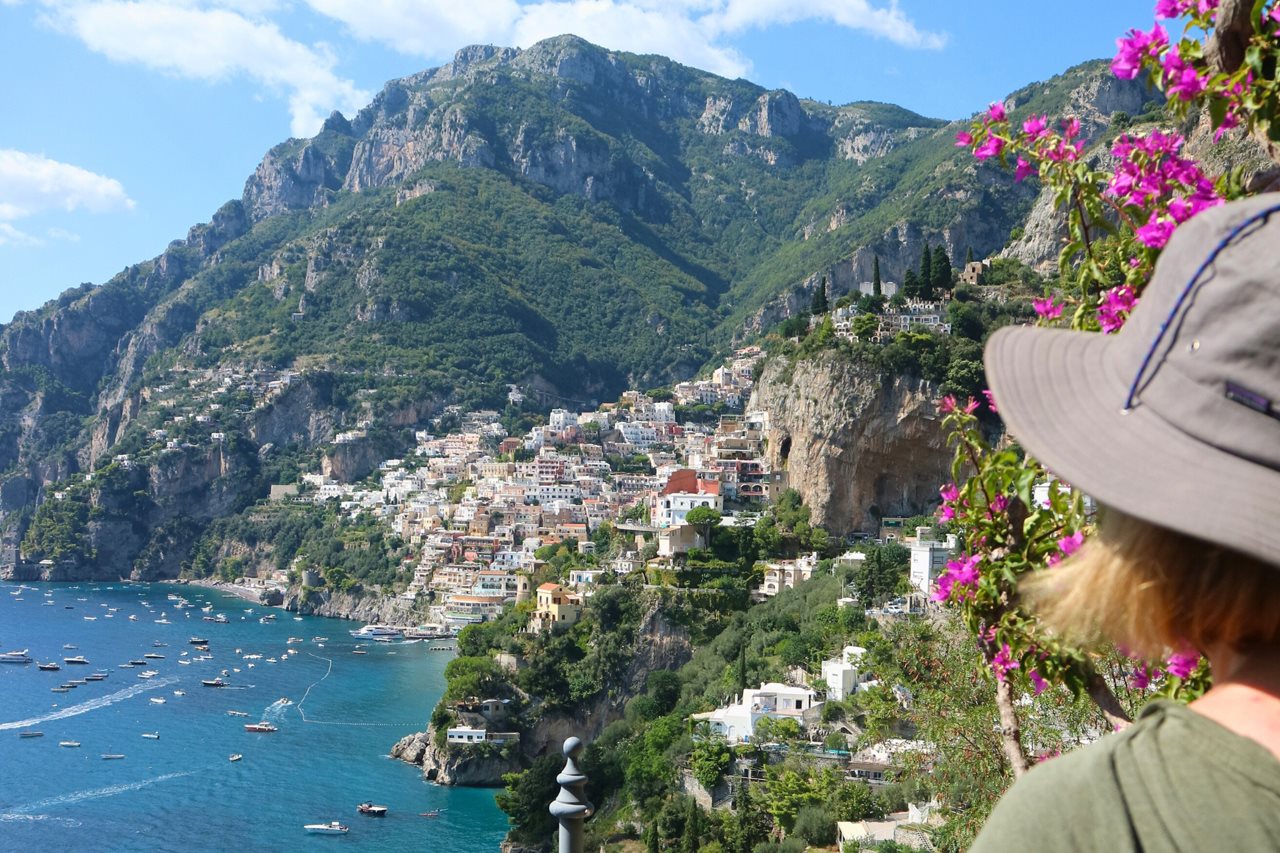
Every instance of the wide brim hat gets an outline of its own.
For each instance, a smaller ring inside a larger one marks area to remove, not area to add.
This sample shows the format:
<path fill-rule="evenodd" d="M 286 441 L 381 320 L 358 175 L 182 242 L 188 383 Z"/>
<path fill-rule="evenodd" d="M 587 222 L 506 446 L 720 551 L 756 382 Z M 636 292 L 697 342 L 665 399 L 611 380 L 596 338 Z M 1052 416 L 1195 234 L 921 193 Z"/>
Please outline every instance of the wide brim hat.
<path fill-rule="evenodd" d="M 1246 554 L 1280 568 L 1280 195 L 1261 196 L 1208 209 L 1177 228 L 1159 259 L 1151 281 L 1125 325 L 1114 335 L 1029 326 L 999 329 L 986 344 L 986 373 L 1001 416 L 1017 441 L 1052 472 L 1101 503 L 1151 523 Z"/>

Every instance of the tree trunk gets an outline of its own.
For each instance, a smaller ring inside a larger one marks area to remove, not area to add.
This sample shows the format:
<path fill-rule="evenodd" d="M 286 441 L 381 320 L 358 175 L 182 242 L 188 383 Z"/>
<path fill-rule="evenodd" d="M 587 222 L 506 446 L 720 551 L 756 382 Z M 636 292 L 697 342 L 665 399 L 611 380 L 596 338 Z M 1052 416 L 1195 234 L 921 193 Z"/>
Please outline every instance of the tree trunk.
<path fill-rule="evenodd" d="M 1119 731 L 1131 724 L 1132 720 L 1125 710 L 1112 690 L 1100 673 L 1095 670 L 1091 675 L 1087 684 L 1087 688 L 1089 695 L 1113 730 Z"/>
<path fill-rule="evenodd" d="M 1012 769 L 1015 779 L 1020 778 L 1031 766 L 1022 743 L 1020 726 L 1013 700 L 1012 689 L 1007 680 L 997 680 L 996 693 L 996 702 L 999 713 L 1001 741 L 1003 749 Z"/>

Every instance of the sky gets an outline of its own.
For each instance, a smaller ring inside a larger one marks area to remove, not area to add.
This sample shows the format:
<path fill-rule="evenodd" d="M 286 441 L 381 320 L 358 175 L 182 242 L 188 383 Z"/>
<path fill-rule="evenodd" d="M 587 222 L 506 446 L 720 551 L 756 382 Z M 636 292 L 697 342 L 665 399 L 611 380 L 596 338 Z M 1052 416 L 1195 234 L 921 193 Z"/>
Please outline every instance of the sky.
<path fill-rule="evenodd" d="M 664 54 L 686 64 L 834 104 L 866 99 L 895 103 L 931 117 L 963 119 L 1028 82 L 1047 78 L 1085 60 L 1113 55 L 1115 39 L 1131 27 L 1151 25 L 1153 0 L 1079 0 L 1069 5 L 1008 0 L 565 0 L 416 0 L 0 0 L 0 323 L 83 282 L 102 283 L 129 264 L 152 258 L 227 201 L 240 196 L 245 181 L 269 148 L 291 136 L 311 136 L 335 108 L 350 118 L 389 80 L 445 63 L 463 45 L 483 43 L 526 47 L 540 39 L 568 32 L 613 49 Z"/>

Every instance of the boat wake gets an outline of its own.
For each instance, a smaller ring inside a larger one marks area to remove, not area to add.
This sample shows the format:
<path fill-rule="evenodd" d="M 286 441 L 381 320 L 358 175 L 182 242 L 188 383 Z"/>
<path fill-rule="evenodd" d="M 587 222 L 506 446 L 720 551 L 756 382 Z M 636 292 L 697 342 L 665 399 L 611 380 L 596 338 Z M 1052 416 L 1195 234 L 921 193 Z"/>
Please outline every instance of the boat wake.
<path fill-rule="evenodd" d="M 327 661 L 328 665 L 325 675 L 308 686 L 301 699 L 296 705 L 296 709 L 305 723 L 317 725 L 324 725 L 350 727 L 384 727 L 401 728 L 412 727 L 419 724 L 411 723 L 389 723 L 334 721 L 326 721 L 308 718 L 303 706 L 307 700 L 312 689 L 318 685 L 332 674 L 333 662 L 332 658 L 324 658 L 309 652 L 310 656 L 319 660 Z"/>
<path fill-rule="evenodd" d="M 76 828 L 83 825 L 81 821 L 70 818 L 55 817 L 50 815 L 42 814 L 35 815 L 18 813 L 0 813 L 0 824 L 9 823 L 48 823 L 69 828 Z"/>
<path fill-rule="evenodd" d="M 129 783 L 123 783 L 105 787 L 74 792 L 45 799 L 33 803 L 12 808 L 11 815 L 17 819 L 23 819 L 24 813 L 78 803 L 83 801 L 111 796 L 141 789 L 162 782 L 177 778 L 193 775 L 196 770 L 165 774 L 164 775 Z M 44 816 L 31 816 L 32 819 L 39 819 Z"/>
<path fill-rule="evenodd" d="M 110 706 L 138 695 L 144 692 L 161 688 L 180 680 L 176 677 L 168 677 L 161 679 L 155 679 L 75 705 L 60 709 L 37 717 L 11 722 L 0 723 L 0 731 L 24 728 L 52 721 L 68 718 Z"/>
<path fill-rule="evenodd" d="M 286 698 L 282 698 L 272 703 L 265 708 L 262 714 L 262 719 L 270 721 L 278 721 L 282 719 L 288 707 L 294 704 Z"/>

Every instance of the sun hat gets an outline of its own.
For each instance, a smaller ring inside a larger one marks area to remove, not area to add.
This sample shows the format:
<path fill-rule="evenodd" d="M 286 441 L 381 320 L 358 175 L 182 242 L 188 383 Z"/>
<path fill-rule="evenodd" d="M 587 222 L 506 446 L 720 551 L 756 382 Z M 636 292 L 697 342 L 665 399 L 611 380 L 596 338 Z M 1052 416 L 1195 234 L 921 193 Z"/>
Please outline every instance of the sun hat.
<path fill-rule="evenodd" d="M 1206 210 L 1177 228 L 1158 261 L 1151 281 L 1122 330 L 1110 335 L 1049 328 L 1011 327 L 998 330 L 987 343 L 984 360 L 993 397 L 1011 434 L 1052 472 L 1100 502 L 1151 523 L 1248 554 L 1280 569 L 1280 195 L 1264 195 Z"/>

